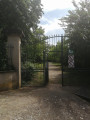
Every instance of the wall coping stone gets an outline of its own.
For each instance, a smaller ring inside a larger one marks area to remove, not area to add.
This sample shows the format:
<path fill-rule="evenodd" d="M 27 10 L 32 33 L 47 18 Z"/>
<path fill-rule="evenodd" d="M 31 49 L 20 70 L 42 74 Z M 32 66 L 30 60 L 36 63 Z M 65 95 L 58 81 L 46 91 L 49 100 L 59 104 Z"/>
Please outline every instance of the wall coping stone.
<path fill-rule="evenodd" d="M 9 73 L 16 72 L 16 70 L 11 70 L 7 71 L 0 71 L 0 73 Z"/>

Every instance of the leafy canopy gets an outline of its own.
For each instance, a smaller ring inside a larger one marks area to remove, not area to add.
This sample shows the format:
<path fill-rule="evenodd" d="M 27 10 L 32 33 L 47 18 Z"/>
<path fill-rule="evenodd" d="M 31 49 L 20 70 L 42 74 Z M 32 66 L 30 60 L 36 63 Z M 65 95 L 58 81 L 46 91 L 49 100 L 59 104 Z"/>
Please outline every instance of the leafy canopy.
<path fill-rule="evenodd" d="M 80 4 L 76 4 L 75 0 L 74 2 L 73 0 L 73 4 L 75 8 L 74 10 L 70 10 L 69 9 L 68 14 L 67 16 L 62 18 L 63 19 L 59 19 L 62 21 L 62 24 L 61 24 L 64 29 L 66 34 L 70 36 L 69 40 L 67 41 L 69 41 L 70 49 L 73 49 L 74 50 L 75 58 L 75 62 L 77 67 L 89 67 L 90 65 L 90 1 L 88 0 L 83 0 L 78 3 Z"/>
<path fill-rule="evenodd" d="M 2 70 L 6 68 L 6 67 L 3 68 L 4 65 L 5 67 L 7 63 L 6 46 L 5 48 L 7 38 L 6 33 L 9 31 L 13 30 L 17 30 L 17 29 L 21 31 L 23 31 L 23 32 L 25 36 L 22 40 L 22 44 L 27 43 L 25 42 L 29 41 L 33 39 L 34 41 L 35 37 L 35 30 L 36 32 L 38 28 L 38 26 L 39 20 L 42 15 L 42 9 L 41 0 L 0 0 L 0 69 Z M 38 33 L 40 30 L 43 31 L 43 30 L 40 29 L 39 31 L 38 29 Z"/>
<path fill-rule="evenodd" d="M 20 29 L 24 31 L 26 34 L 26 31 L 30 31 L 31 27 L 33 29 L 39 22 L 39 20 L 42 14 L 41 1 L 39 0 L 0 0 L 0 29 Z"/>

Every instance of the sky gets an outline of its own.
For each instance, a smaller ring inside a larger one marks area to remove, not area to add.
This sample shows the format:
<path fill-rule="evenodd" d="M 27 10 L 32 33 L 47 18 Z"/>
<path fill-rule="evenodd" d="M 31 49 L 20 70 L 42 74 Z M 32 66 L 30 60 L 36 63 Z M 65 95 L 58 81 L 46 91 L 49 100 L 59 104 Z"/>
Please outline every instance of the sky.
<path fill-rule="evenodd" d="M 46 36 L 47 35 L 53 35 L 60 34 L 58 35 L 63 34 L 64 34 L 64 30 L 62 28 L 59 24 L 60 23 L 59 19 L 67 15 L 68 14 L 68 10 L 70 10 L 74 9 L 72 2 L 72 0 L 41 0 L 41 2 L 43 6 L 43 11 L 44 13 L 41 19 L 40 20 L 40 27 L 41 25 L 43 29 L 44 28 Z M 75 0 L 77 4 L 80 0 Z"/>

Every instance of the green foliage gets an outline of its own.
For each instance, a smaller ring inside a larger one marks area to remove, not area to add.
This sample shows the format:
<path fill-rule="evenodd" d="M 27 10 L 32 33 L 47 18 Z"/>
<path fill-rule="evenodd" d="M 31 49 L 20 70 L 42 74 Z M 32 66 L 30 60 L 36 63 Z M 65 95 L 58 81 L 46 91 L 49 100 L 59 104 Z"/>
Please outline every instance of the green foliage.
<path fill-rule="evenodd" d="M 30 60 L 30 62 L 35 63 L 42 63 L 43 61 L 43 51 L 45 47 L 45 43 L 44 38 L 45 40 L 44 30 L 40 27 L 41 28 L 37 28 L 32 35 L 30 40 L 25 44 L 22 44 L 22 62 L 24 62 L 28 60 Z"/>
<path fill-rule="evenodd" d="M 38 22 L 39 24 L 39 19 L 42 14 L 42 10 L 40 0 L 0 0 L 0 28 L 2 28 L 6 30 L 6 31 L 12 29 L 19 29 L 23 31 L 25 35 L 28 35 L 28 32 L 30 32 L 30 29 L 35 27 L 35 25 L 36 27 Z"/>
<path fill-rule="evenodd" d="M 68 45 L 68 39 L 64 39 L 63 46 L 63 64 L 64 66 L 68 66 L 68 50 L 69 52 L 68 48 L 69 50 Z"/>
<path fill-rule="evenodd" d="M 34 75 L 34 64 L 33 64 L 29 62 L 24 63 L 26 64 L 22 64 L 22 82 L 26 82 L 32 80 L 32 78 Z"/>
<path fill-rule="evenodd" d="M 23 72 L 23 67 L 22 69 L 23 73 L 22 71 L 22 78 L 24 81 L 25 82 L 31 81 L 30 82 L 33 83 L 31 80 L 32 80 L 33 77 L 33 81 L 36 75 L 37 75 L 35 71 L 35 70 L 39 69 L 43 69 L 43 64 L 42 66 L 43 60 L 43 51 L 45 47 L 45 43 L 44 39 L 45 39 L 44 31 L 41 27 L 39 28 L 38 26 L 38 28 L 34 30 L 32 36 L 30 36 L 30 39 L 24 44 L 22 44 L 22 55 L 21 53 L 22 57 L 22 63 L 24 66 L 25 70 Z"/>
<path fill-rule="evenodd" d="M 70 36 L 69 39 L 70 50 L 71 48 L 74 52 L 75 58 L 75 66 L 80 68 L 85 67 L 83 68 L 88 67 L 90 68 L 90 1 L 88 0 L 84 0 L 79 2 L 79 4 L 78 6 L 74 0 L 73 3 L 73 4 L 75 8 L 76 9 L 72 10 L 69 11 L 67 16 L 61 19 L 63 28 L 64 28 L 66 35 L 69 35 Z"/>
<path fill-rule="evenodd" d="M 28 84 L 29 83 L 31 85 L 35 85 L 43 84 L 43 72 L 37 71 L 37 69 L 42 69 L 42 64 L 37 63 L 33 63 L 29 61 L 27 61 L 23 64 L 22 62 L 22 85 Z M 37 84 L 37 83 L 38 83 L 39 84 Z"/>
<path fill-rule="evenodd" d="M 49 46 L 49 51 L 50 51 L 48 55 L 48 60 L 51 62 L 62 63 L 62 59 L 61 52 L 62 52 L 61 47 L 61 42 L 57 42 L 57 44 L 52 46 Z M 68 64 L 68 59 L 67 61 L 68 57 L 68 42 L 66 41 L 69 41 L 64 39 L 63 48 L 63 56 L 64 60 L 63 58 L 63 64 L 66 65 Z"/>
<path fill-rule="evenodd" d="M 6 61 L 7 63 L 6 56 L 7 56 L 6 53 L 6 43 L 5 43 L 7 39 L 7 33 L 15 31 L 18 29 L 18 30 L 23 31 L 25 37 L 22 38 L 22 45 L 24 46 L 27 42 L 28 41 L 32 42 L 33 41 L 34 43 L 34 39 L 36 43 L 35 36 L 36 33 L 35 32 L 36 30 L 39 35 L 39 32 L 42 32 L 42 29 L 41 31 L 39 30 L 37 31 L 39 20 L 42 15 L 42 9 L 41 0 L 0 0 L 0 67 L 3 69 L 4 66 L 6 66 Z M 30 47 L 29 49 L 31 49 Z"/>
<path fill-rule="evenodd" d="M 4 70 L 8 69 L 7 59 L 6 50 L 5 46 L 6 46 L 5 42 L 5 38 L 2 42 L 3 37 L 4 38 L 6 37 L 2 35 L 4 34 L 0 33 L 0 71 L 4 71 Z"/>
<path fill-rule="evenodd" d="M 48 55 L 48 60 L 51 62 L 55 62 L 59 63 L 60 62 L 61 54 L 61 50 L 60 52 L 61 47 L 61 43 L 59 42 L 58 41 L 57 45 L 50 45 L 49 47 L 49 51 L 50 51 Z"/>

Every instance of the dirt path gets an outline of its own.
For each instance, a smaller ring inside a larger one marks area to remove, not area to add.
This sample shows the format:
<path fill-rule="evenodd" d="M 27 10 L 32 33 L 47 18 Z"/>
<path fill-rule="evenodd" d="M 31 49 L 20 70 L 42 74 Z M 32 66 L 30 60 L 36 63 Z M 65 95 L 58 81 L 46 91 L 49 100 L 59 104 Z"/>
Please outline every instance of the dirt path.
<path fill-rule="evenodd" d="M 61 86 L 56 84 L 52 84 L 44 88 L 36 88 L 26 87 L 18 90 L 14 90 L 6 92 L 1 92 L 0 95 L 0 120 L 90 120 L 90 103 L 87 102 L 71 93 L 72 92 L 68 92 L 67 89 L 60 87 Z"/>
<path fill-rule="evenodd" d="M 52 84 L 57 84 L 61 83 L 61 73 L 60 66 L 55 66 L 54 64 L 50 63 L 49 64 L 49 83 Z"/>

